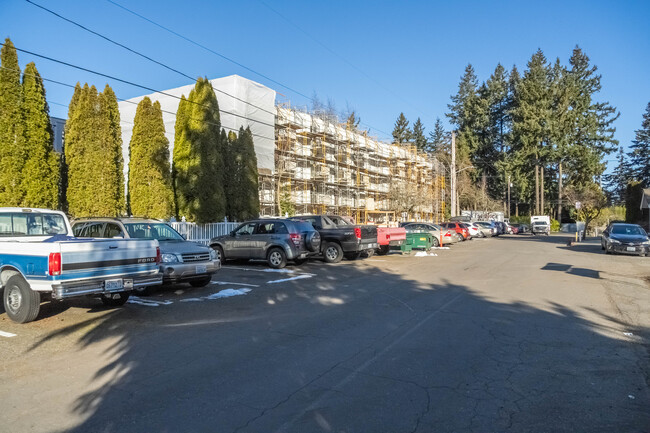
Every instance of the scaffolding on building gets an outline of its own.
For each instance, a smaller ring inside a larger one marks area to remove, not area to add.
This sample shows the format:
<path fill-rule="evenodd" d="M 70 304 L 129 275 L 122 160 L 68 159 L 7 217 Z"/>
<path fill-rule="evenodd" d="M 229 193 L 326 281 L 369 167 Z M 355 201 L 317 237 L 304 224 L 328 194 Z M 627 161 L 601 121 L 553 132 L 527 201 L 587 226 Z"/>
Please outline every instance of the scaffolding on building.
<path fill-rule="evenodd" d="M 418 151 L 414 145 L 387 143 L 368 136 L 367 132 L 353 129 L 335 119 L 314 115 L 291 108 L 287 103 L 276 107 L 277 112 L 275 126 L 275 169 L 273 173 L 260 172 L 260 192 L 261 214 L 265 216 L 279 215 L 279 201 L 289 200 L 296 214 L 329 213 L 351 216 L 358 222 L 386 223 L 406 220 L 441 221 L 444 214 L 444 173 L 438 161 L 430 155 Z M 408 196 L 411 203 L 397 203 L 400 194 Z"/>

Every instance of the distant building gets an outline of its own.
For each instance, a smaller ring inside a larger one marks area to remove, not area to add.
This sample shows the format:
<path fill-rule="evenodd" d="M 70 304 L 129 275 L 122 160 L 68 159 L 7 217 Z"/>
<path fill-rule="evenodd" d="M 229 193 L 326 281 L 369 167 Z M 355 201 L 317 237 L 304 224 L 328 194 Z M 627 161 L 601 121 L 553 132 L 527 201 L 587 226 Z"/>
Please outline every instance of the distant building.
<path fill-rule="evenodd" d="M 54 150 L 60 153 L 63 151 L 64 136 L 64 132 L 66 120 L 59 118 L 54 117 L 50 117 L 50 122 L 52 126 L 53 138 L 53 142 Z"/>

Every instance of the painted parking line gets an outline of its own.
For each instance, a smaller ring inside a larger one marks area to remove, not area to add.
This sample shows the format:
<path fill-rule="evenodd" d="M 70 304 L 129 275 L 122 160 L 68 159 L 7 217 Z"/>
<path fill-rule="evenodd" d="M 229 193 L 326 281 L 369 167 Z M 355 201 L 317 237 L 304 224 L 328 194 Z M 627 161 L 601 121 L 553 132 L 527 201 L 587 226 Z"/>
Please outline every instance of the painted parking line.
<path fill-rule="evenodd" d="M 233 266 L 222 266 L 222 268 L 233 269 L 245 271 L 267 272 L 270 273 L 294 273 L 297 272 L 291 269 L 273 269 L 269 268 L 263 269 L 249 268 Z"/>
<path fill-rule="evenodd" d="M 236 285 L 243 286 L 256 287 L 260 287 L 259 285 L 246 283 L 224 282 L 226 281 L 212 281 L 211 284 L 222 285 Z"/>
<path fill-rule="evenodd" d="M 12 333 L 1 331 L 0 332 L 0 336 L 3 337 L 9 338 L 14 337 L 17 335 Z"/>
<path fill-rule="evenodd" d="M 283 279 L 267 281 L 267 285 L 268 284 L 280 283 L 289 281 L 302 279 L 311 278 L 315 275 L 313 274 L 303 274 L 294 277 Z"/>

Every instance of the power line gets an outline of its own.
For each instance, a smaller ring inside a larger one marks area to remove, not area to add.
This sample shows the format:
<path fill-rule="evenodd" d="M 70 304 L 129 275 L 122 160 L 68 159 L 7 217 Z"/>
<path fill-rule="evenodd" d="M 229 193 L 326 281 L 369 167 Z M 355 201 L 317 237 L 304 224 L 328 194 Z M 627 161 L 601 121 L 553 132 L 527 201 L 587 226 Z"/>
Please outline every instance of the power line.
<path fill-rule="evenodd" d="M 186 36 L 132 10 L 112 0 L 105 0 L 108 2 L 139 18 L 184 40 L 207 51 L 244 69 L 286 89 L 305 98 L 313 103 L 314 99 L 295 89 L 269 77 L 268 76 L 253 69 L 222 54 Z M 364 122 L 360 122 L 360 124 L 370 129 L 373 129 L 390 138 L 390 134 Z"/>
<path fill-rule="evenodd" d="M 195 78 L 176 69 L 152 58 L 112 39 L 86 27 L 75 21 L 67 18 L 53 11 L 30 0 L 24 0 L 27 2 L 65 21 L 82 29 L 107 41 L 132 53 L 167 69 L 195 82 Z M 257 106 L 247 101 L 237 97 L 226 92 L 215 88 L 210 84 L 214 91 L 221 93 L 227 96 L 275 116 L 275 113 L 265 109 L 265 108 Z"/>
<path fill-rule="evenodd" d="M 258 0 L 261 4 L 270 10 L 292 26 L 299 30 L 302 33 L 333 55 L 361 74 L 368 79 L 372 81 L 381 88 L 404 102 L 412 108 L 419 112 L 423 111 L 415 107 L 408 101 L 404 99 L 404 97 L 388 88 L 342 56 L 317 39 L 308 32 L 283 15 L 278 11 L 270 6 L 264 0 Z"/>
<path fill-rule="evenodd" d="M 42 80 L 74 89 L 76 86 L 71 84 L 47 78 L 40 75 L 39 76 Z M 224 129 L 236 132 L 238 132 L 238 129 L 216 124 L 216 123 L 193 117 L 189 119 L 197 120 L 201 120 L 211 125 L 219 126 Z M 137 106 L 137 102 L 131 100 L 120 98 L 116 96 L 117 101 L 128 103 Z M 178 113 L 161 109 L 161 112 L 172 115 L 176 117 Z M 47 101 L 50 103 L 68 108 L 69 104 L 64 104 L 57 102 Z M 14 72 L 21 72 L 20 70 L 16 70 L 2 66 L 0 66 L 0 69 L 3 69 Z M 132 125 L 135 123 L 120 119 L 120 123 Z M 262 136 L 251 132 L 251 135 L 260 138 L 268 139 L 269 137 Z M 35 75 L 22 72 L 24 75 L 28 75 L 34 77 L 38 77 Z M 173 135 L 173 133 L 166 131 L 165 134 Z"/>
<path fill-rule="evenodd" d="M 129 85 L 143 89 L 154 93 L 158 93 L 167 96 L 180 100 L 182 99 L 181 97 L 143 85 L 96 71 L 53 58 L 15 47 L 17 51 L 32 55 L 43 59 L 57 63 L 86 72 L 100 76 Z M 275 128 L 275 124 L 268 123 L 255 119 L 250 118 L 236 113 L 220 109 L 221 112 L 240 118 Z M 204 106 L 206 105 L 186 99 L 186 101 L 197 105 Z M 3 47 L 5 43 L 0 43 Z"/>

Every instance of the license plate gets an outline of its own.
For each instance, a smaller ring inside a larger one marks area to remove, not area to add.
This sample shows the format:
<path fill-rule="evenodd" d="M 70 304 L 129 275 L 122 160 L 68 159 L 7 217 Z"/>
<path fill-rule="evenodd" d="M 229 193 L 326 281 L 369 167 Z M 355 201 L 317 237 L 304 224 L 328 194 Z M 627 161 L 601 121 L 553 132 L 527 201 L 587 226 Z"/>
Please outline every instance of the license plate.
<path fill-rule="evenodd" d="M 122 289 L 124 286 L 123 280 L 121 279 L 112 279 L 108 280 L 105 280 L 105 290 L 109 291 Z"/>
<path fill-rule="evenodd" d="M 124 279 L 124 289 L 128 290 L 132 290 L 133 288 L 133 280 L 131 279 Z"/>
<path fill-rule="evenodd" d="M 196 268 L 196 273 L 206 273 L 207 271 L 207 269 L 205 265 L 197 265 Z"/>
<path fill-rule="evenodd" d="M 636 250 L 636 248 L 634 247 L 628 247 L 625 249 L 629 252 L 635 252 Z"/>

